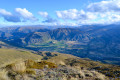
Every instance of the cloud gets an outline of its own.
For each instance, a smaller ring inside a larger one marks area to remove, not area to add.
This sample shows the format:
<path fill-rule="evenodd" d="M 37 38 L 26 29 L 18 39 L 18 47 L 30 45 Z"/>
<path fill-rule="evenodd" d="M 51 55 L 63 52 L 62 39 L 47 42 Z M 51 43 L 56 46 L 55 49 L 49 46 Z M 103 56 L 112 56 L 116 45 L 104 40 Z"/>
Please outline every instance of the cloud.
<path fill-rule="evenodd" d="M 67 25 L 71 23 L 74 23 L 74 25 L 78 25 L 91 24 L 112 24 L 120 22 L 120 0 L 105 0 L 107 1 L 103 1 L 91 3 L 88 6 L 87 5 L 85 10 L 82 9 L 80 10 L 75 9 L 71 9 L 60 11 L 56 11 L 56 14 L 58 18 L 58 20 L 64 21 L 65 22 L 60 22 L 58 21 L 58 25 L 59 23 L 62 24 Z M 45 21 L 44 19 L 43 23 L 46 22 L 50 23 L 55 22 L 57 21 L 55 20 L 49 16 L 47 12 L 41 12 L 39 13 L 43 18 L 44 16 Z"/>
<path fill-rule="evenodd" d="M 120 0 L 110 0 L 108 1 L 103 1 L 95 3 L 92 3 L 87 6 L 87 10 L 93 12 L 103 12 L 116 11 L 114 12 L 119 11 L 120 11 Z"/>
<path fill-rule="evenodd" d="M 91 12 L 92 14 L 96 14 L 98 21 L 97 19 L 96 23 L 101 23 L 102 22 L 104 24 L 114 24 L 118 22 L 120 22 L 120 12 L 119 14 L 120 10 L 120 0 L 106 0 L 108 1 L 103 1 L 89 4 L 87 7 L 88 12 Z"/>
<path fill-rule="evenodd" d="M 3 16 L 6 21 L 11 22 L 21 22 L 20 18 L 16 16 L 11 15 L 13 16 Z"/>
<path fill-rule="evenodd" d="M 68 10 L 60 11 L 56 11 L 56 13 L 59 18 L 66 19 L 77 19 L 78 17 L 78 10 L 74 9 L 70 9 Z M 82 13 L 83 14 L 84 14 L 83 10 Z"/>
<path fill-rule="evenodd" d="M 36 18 L 35 18 L 31 12 L 30 12 L 25 8 L 21 9 L 23 8 L 16 8 L 15 10 L 18 14 L 20 16 L 24 19 L 27 20 L 36 21 L 38 19 Z"/>
<path fill-rule="evenodd" d="M 20 22 L 21 21 L 20 18 L 7 11 L 4 9 L 0 9 L 0 14 L 6 21 L 11 22 Z"/>
<path fill-rule="evenodd" d="M 77 9 L 71 9 L 67 10 L 61 11 L 56 11 L 57 17 L 65 20 L 86 20 L 96 18 L 94 15 L 89 12 L 87 12 L 87 13 L 83 10 L 78 11 Z"/>
<path fill-rule="evenodd" d="M 15 10 L 16 13 L 12 13 L 5 10 L 5 9 L 0 9 L 0 16 L 4 18 L 4 20 L 8 21 L 8 22 L 26 22 L 26 21 L 37 21 L 38 19 L 33 16 L 33 14 L 24 8 L 25 9 L 17 8 Z M 16 14 L 17 13 L 17 14 Z"/>
<path fill-rule="evenodd" d="M 11 15 L 13 14 L 9 12 L 4 9 L 0 9 L 0 14 L 3 15 Z"/>
<path fill-rule="evenodd" d="M 47 13 L 49 12 L 43 12 L 39 11 L 38 14 L 42 17 L 43 21 L 41 21 L 41 23 L 46 24 L 64 25 L 75 25 L 92 24 L 110 24 L 120 22 L 120 0 L 105 0 L 103 1 L 91 3 L 88 6 L 87 5 L 85 10 L 82 9 L 80 10 L 75 9 L 71 9 L 60 11 L 59 10 L 57 11 L 56 12 L 57 17 L 55 18 L 54 18 Z M 0 17 L 1 17 L 5 18 L 3 19 L 9 22 L 23 22 L 36 21 L 34 22 L 38 23 L 37 21 L 38 19 L 30 12 L 25 8 L 15 8 L 15 11 L 12 13 L 8 11 L 7 11 L 4 9 L 0 9 Z"/>
<path fill-rule="evenodd" d="M 48 13 L 46 12 L 38 12 L 38 14 L 45 18 L 48 17 Z"/>
<path fill-rule="evenodd" d="M 92 3 L 91 3 L 86 7 L 86 11 L 84 10 L 71 9 L 60 11 L 56 11 L 56 13 L 57 17 L 61 19 L 67 21 L 65 20 L 69 21 L 73 21 L 77 24 L 75 25 L 79 24 L 77 25 L 90 24 L 112 24 L 120 22 L 120 0 L 107 0 L 105 1 L 98 2 Z"/>
<path fill-rule="evenodd" d="M 38 14 L 42 16 L 44 19 L 45 20 L 41 22 L 46 23 L 54 23 L 59 22 L 55 19 L 54 19 L 50 16 L 49 15 L 47 12 L 38 12 Z"/>
<path fill-rule="evenodd" d="M 46 23 L 52 23 L 57 22 L 57 20 L 52 18 L 48 18 L 45 20 L 41 22 Z"/>

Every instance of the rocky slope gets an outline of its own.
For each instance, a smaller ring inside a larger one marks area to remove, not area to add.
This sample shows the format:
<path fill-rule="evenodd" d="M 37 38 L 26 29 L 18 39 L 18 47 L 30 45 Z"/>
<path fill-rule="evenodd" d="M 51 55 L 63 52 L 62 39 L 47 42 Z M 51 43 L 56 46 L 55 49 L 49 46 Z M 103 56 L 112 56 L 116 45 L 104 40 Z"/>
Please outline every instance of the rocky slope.
<path fill-rule="evenodd" d="M 84 59 L 70 55 L 66 54 L 63 54 L 55 52 L 48 52 L 44 51 L 46 52 L 34 52 L 39 55 L 37 56 L 42 56 L 42 59 L 38 58 L 40 60 L 35 60 L 31 58 L 32 59 L 22 60 L 18 60 L 14 61 L 11 63 L 4 66 L 0 67 L 0 80 L 115 80 L 113 79 L 119 80 L 120 74 L 120 67 L 118 66 L 111 65 L 105 64 L 98 62 L 93 61 L 88 59 Z"/>
<path fill-rule="evenodd" d="M 3 66 L 0 70 L 0 79 L 3 80 L 109 80 L 109 78 L 104 75 L 103 74 L 98 72 L 94 70 L 90 70 L 77 68 L 71 66 L 65 65 L 58 65 L 50 62 L 44 61 L 42 61 L 36 62 L 32 60 L 20 61 L 22 60 L 14 62 L 11 64 L 9 64 L 4 67 Z"/>

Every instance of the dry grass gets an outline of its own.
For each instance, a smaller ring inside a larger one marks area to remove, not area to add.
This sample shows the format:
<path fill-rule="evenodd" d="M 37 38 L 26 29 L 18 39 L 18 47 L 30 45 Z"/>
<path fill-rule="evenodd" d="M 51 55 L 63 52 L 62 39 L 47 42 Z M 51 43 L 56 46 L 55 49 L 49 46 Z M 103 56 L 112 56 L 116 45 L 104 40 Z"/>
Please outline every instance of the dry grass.
<path fill-rule="evenodd" d="M 99 73 L 95 71 L 96 72 L 92 71 L 88 71 L 87 69 L 91 69 L 95 67 L 101 67 L 101 65 L 103 69 L 106 68 L 112 68 L 111 65 L 103 64 L 99 62 L 91 61 L 93 60 L 83 59 L 70 55 L 66 54 L 62 54 L 54 52 L 51 54 L 57 54 L 57 56 L 50 57 L 50 58 L 45 61 L 37 62 L 34 60 L 41 60 L 41 56 L 33 54 L 32 53 L 28 51 L 24 51 L 11 49 L 0 49 L 0 54 L 1 58 L 0 56 L 1 63 L 0 61 L 0 66 L 3 66 L 2 63 L 6 63 L 3 65 L 7 65 L 10 64 L 10 65 L 6 67 L 10 67 L 9 70 L 11 70 L 16 73 L 18 73 L 22 75 L 23 74 L 36 74 L 34 70 L 32 69 L 42 69 L 46 67 L 49 68 L 55 68 L 58 66 L 56 65 L 61 65 L 70 66 L 80 70 L 81 69 L 82 71 L 80 72 L 81 76 L 83 79 L 87 76 L 89 77 L 93 77 L 94 76 L 96 80 L 104 80 L 105 76 L 104 75 Z M 1 75 L 0 74 L 0 80 L 2 80 L 2 79 L 1 74 L 3 76 L 3 80 L 4 80 L 4 77 L 6 80 L 7 76 L 6 77 L 7 72 L 5 71 L 1 72 L 3 73 L 0 72 Z M 43 56 L 47 56 L 45 55 L 44 54 L 45 53 L 47 52 L 43 52 L 43 54 Z M 86 69 L 82 69 L 83 66 Z M 27 79 L 27 75 L 25 78 Z M 117 67 L 116 69 L 118 69 Z"/>
<path fill-rule="evenodd" d="M 38 69 L 42 69 L 46 67 L 47 65 L 47 68 L 57 68 L 57 65 L 53 63 L 45 61 L 37 62 L 36 62 L 32 60 L 27 60 L 26 63 L 27 68 Z"/>
<path fill-rule="evenodd" d="M 91 73 L 92 73 L 96 76 L 96 80 L 109 80 L 105 77 L 106 76 L 102 74 L 97 72 L 98 71 L 91 71 Z"/>
<path fill-rule="evenodd" d="M 19 61 L 20 62 L 16 62 L 16 63 L 11 65 L 11 69 L 16 72 L 20 74 L 24 73 L 26 71 L 26 67 L 25 62 Z"/>
<path fill-rule="evenodd" d="M 32 80 L 29 78 L 32 78 L 27 75 L 34 76 L 36 75 L 36 73 L 35 69 L 42 69 L 46 67 L 47 65 L 47 68 L 51 69 L 49 68 L 55 68 L 58 66 L 53 63 L 45 61 L 37 62 L 36 62 L 33 60 L 29 60 L 31 59 L 24 61 L 23 60 L 17 61 L 11 64 L 7 65 L 5 65 L 7 66 L 3 68 L 6 69 L 8 71 L 8 75 L 10 80 Z M 5 73 L 4 71 L 4 75 L 0 76 L 2 78 L 7 78 L 7 74 L 6 76 L 7 72 Z M 4 79 L 7 80 L 9 79 Z M 0 80 L 2 80 L 1 78 Z M 3 72 L 2 73 L 3 75 Z"/>
<path fill-rule="evenodd" d="M 96 61 L 92 61 L 92 60 L 86 58 L 86 59 L 76 57 L 68 54 L 62 54 L 53 52 L 55 53 L 53 54 L 58 54 L 58 55 L 47 59 L 46 61 L 52 62 L 57 64 L 58 65 L 67 65 L 73 67 L 77 69 L 86 69 L 90 70 L 90 69 L 98 71 L 99 73 L 103 73 L 100 75 L 102 76 L 102 74 L 103 74 L 107 76 L 107 77 L 117 79 L 119 76 L 120 78 L 120 66 L 117 66 L 108 64 L 104 64 L 100 62 Z M 92 75 L 91 72 L 90 74 Z M 99 75 L 98 78 L 100 77 Z"/>
<path fill-rule="evenodd" d="M 93 77 L 93 75 L 90 71 L 86 70 L 87 71 L 84 71 L 85 76 L 89 77 Z"/>
<path fill-rule="evenodd" d="M 5 70 L 0 70 L 0 80 L 9 80 L 8 76 L 7 75 L 7 71 Z"/>
<path fill-rule="evenodd" d="M 10 64 L 20 59 L 27 60 L 28 59 L 37 60 L 43 58 L 39 55 L 37 55 L 32 53 L 28 51 L 17 50 L 13 49 L 5 49 L 1 48 L 0 51 L 0 67 L 4 67 L 5 65 Z"/>
<path fill-rule="evenodd" d="M 6 69 L 8 71 L 9 75 L 9 79 L 12 80 L 21 80 L 19 79 L 26 80 L 31 80 L 32 77 L 28 77 L 31 76 L 35 76 L 37 74 L 35 70 L 38 69 L 38 70 L 40 69 L 44 69 L 47 65 L 47 68 L 51 69 L 52 68 L 57 68 L 57 65 L 53 63 L 45 61 L 37 62 L 36 62 L 32 60 L 25 60 L 27 61 L 20 60 L 22 61 L 17 61 L 14 63 L 7 65 L 4 69 Z M 85 70 L 79 70 L 73 67 L 67 66 L 68 71 L 69 70 L 72 70 L 73 71 L 72 74 L 70 73 L 72 75 L 67 76 L 67 79 L 65 78 L 62 80 L 78 80 L 78 77 L 79 76 L 80 79 L 82 80 L 86 79 L 84 80 L 105 80 L 105 76 L 104 75 L 99 73 L 95 71 L 91 71 L 87 70 L 83 69 Z M 0 76 L 0 80 L 8 80 L 7 74 L 8 73 L 4 70 L 2 71 L 1 71 L 0 75 L 3 75 L 1 76 Z M 76 78 L 74 74 L 78 74 L 78 75 L 77 77 L 76 75 Z M 79 72 L 76 72 L 77 71 Z"/>
<path fill-rule="evenodd" d="M 57 56 L 52 57 L 49 59 L 47 61 L 55 63 L 58 65 L 61 64 L 62 65 L 66 65 L 65 61 L 67 60 L 65 59 L 74 58 L 72 59 L 78 58 L 72 55 L 67 54 L 63 54 L 55 52 L 51 53 L 53 54 L 57 54 Z"/>
<path fill-rule="evenodd" d="M 83 78 L 85 78 L 85 73 L 84 72 L 80 70 L 80 73 L 79 71 L 81 78 L 85 79 Z"/>

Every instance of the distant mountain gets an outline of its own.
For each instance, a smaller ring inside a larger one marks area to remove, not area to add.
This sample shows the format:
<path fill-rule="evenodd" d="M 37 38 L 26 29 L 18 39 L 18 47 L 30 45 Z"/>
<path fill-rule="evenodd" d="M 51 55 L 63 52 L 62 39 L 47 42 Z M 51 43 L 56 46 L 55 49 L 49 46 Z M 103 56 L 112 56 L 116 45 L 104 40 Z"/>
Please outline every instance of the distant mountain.
<path fill-rule="evenodd" d="M 50 34 L 52 39 L 58 40 L 62 40 L 73 41 L 79 41 L 80 39 L 81 36 L 82 38 L 83 31 L 79 30 L 81 29 L 71 28 L 60 28 L 53 30 L 48 33 Z"/>
<path fill-rule="evenodd" d="M 74 28 L 66 28 L 48 29 L 40 27 L 18 27 L 0 28 L 0 40 L 8 44 L 21 47 L 38 51 L 57 51 L 63 53 L 72 54 L 79 57 L 88 58 L 95 60 L 99 60 L 106 63 L 119 64 L 120 66 L 120 29 L 120 25 L 106 25 L 108 26 L 100 25 L 92 25 L 88 26 L 82 26 Z"/>

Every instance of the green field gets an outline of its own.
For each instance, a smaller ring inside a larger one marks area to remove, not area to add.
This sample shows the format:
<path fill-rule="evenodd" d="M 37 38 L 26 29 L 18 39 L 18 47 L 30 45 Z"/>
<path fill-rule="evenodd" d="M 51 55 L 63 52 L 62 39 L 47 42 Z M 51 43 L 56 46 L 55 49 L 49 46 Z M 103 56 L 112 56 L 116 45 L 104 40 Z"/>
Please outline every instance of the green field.
<path fill-rule="evenodd" d="M 49 40 L 51 41 L 47 41 L 43 43 L 41 43 L 29 45 L 26 47 L 46 47 L 47 48 L 52 47 L 61 48 L 65 48 L 69 46 L 63 41 Z"/>

